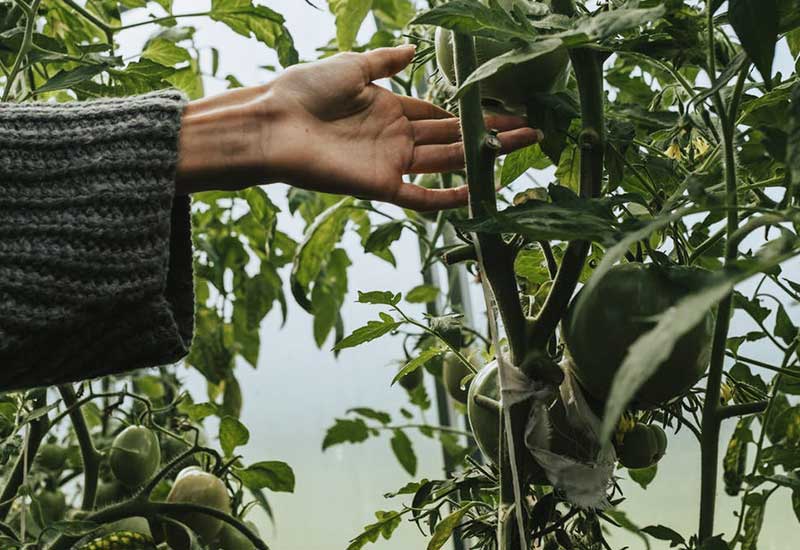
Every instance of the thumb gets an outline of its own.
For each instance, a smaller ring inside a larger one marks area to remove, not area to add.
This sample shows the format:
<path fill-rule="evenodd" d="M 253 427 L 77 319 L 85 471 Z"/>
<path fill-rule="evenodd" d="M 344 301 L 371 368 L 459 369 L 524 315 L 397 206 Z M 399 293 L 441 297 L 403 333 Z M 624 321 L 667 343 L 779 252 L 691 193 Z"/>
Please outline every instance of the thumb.
<path fill-rule="evenodd" d="M 376 49 L 363 54 L 368 67 L 368 73 L 370 81 L 391 77 L 403 70 L 412 60 L 415 54 L 416 46 L 410 44 L 397 47 L 388 47 Z"/>

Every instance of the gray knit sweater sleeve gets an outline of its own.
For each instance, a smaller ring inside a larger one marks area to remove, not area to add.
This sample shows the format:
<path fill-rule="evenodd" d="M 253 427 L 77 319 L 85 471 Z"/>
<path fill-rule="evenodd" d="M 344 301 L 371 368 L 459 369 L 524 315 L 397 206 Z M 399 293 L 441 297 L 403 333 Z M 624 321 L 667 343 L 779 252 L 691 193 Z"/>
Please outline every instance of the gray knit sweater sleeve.
<path fill-rule="evenodd" d="M 174 195 L 180 121 L 186 98 L 173 90 L 129 98 L 58 104 L 0 104 L 0 391 L 80 380 L 128 370 L 175 362 L 187 353 L 193 330 L 193 299 L 190 206 L 188 197 Z"/>

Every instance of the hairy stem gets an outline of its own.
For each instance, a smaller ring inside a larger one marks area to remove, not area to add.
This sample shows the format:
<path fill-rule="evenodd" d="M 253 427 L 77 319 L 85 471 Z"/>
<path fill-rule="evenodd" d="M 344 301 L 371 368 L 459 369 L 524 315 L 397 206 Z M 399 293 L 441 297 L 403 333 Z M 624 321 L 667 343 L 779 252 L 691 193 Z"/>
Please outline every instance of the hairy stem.
<path fill-rule="evenodd" d="M 501 145 L 495 134 L 487 132 L 481 107 L 480 90 L 474 85 L 459 100 L 460 117 L 464 144 L 467 179 L 470 197 L 470 213 L 472 217 L 480 217 L 497 211 L 494 181 L 494 162 Z M 499 236 L 477 234 L 476 248 L 482 275 L 493 291 L 508 339 L 512 364 L 519 365 L 527 351 L 526 322 L 520 301 L 513 266 L 513 251 Z M 498 521 L 498 541 L 502 550 L 522 550 L 529 546 L 521 525 L 517 526 L 511 511 L 515 509 L 517 494 L 521 493 L 526 475 L 522 470 L 524 445 L 514 445 L 516 457 L 509 456 L 507 445 L 501 445 L 500 470 L 500 497 L 501 503 Z M 471 36 L 455 33 L 456 70 L 458 83 L 464 82 L 477 66 L 474 41 Z M 522 442 L 527 411 L 523 403 L 510 410 L 509 421 L 512 441 Z M 505 441 L 508 436 L 503 428 L 507 423 L 504 415 L 500 415 L 501 441 Z M 514 482 L 520 479 L 520 487 Z M 515 472 L 512 464 L 518 465 Z"/>
<path fill-rule="evenodd" d="M 719 464 L 719 440 L 722 417 L 720 413 L 720 396 L 727 340 L 732 312 L 733 298 L 732 293 L 722 300 L 718 305 L 710 365 L 702 414 L 701 469 L 701 488 L 698 538 L 701 543 L 713 535 Z M 734 140 L 736 125 L 730 122 L 736 118 L 743 90 L 743 79 L 741 75 L 726 111 L 719 94 L 715 94 L 715 105 L 722 124 L 723 136 L 723 153 L 727 212 L 725 262 L 726 268 L 737 258 L 739 245 L 744 235 L 741 231 L 737 233 L 739 222 L 736 154 Z M 712 81 L 716 78 L 714 45 L 713 38 L 714 34 L 712 4 L 710 0 L 707 4 L 709 43 L 708 65 Z M 749 70 L 749 63 L 741 70 L 745 75 Z M 746 226 L 764 222 L 751 220 Z"/>
<path fill-rule="evenodd" d="M 5 520 L 12 505 L 19 489 L 32 465 L 42 441 L 49 428 L 50 422 L 46 414 L 31 422 L 30 430 L 27 447 L 27 461 L 23 452 L 19 454 L 12 470 L 0 495 L 0 521 Z M 44 408 L 47 404 L 45 390 L 35 390 L 38 391 L 33 401 L 34 408 Z"/>
<path fill-rule="evenodd" d="M 70 410 L 69 414 L 79 446 L 84 470 L 84 483 L 81 509 L 85 511 L 94 509 L 98 484 L 101 455 L 96 449 L 86 423 L 81 407 L 75 406 L 78 400 L 76 393 L 71 385 L 61 385 L 58 389 L 64 403 Z"/>
<path fill-rule="evenodd" d="M 580 157 L 580 195 L 585 198 L 599 197 L 601 191 L 605 142 L 605 126 L 603 108 L 603 75 L 602 64 L 597 53 L 590 49 L 575 49 L 570 52 L 580 93 L 582 122 L 582 130 L 579 137 Z M 572 241 L 568 245 L 553 284 L 552 289 L 541 311 L 532 328 L 531 346 L 537 349 L 544 349 L 555 331 L 569 304 L 577 284 L 590 248 L 590 243 L 583 241 Z"/>

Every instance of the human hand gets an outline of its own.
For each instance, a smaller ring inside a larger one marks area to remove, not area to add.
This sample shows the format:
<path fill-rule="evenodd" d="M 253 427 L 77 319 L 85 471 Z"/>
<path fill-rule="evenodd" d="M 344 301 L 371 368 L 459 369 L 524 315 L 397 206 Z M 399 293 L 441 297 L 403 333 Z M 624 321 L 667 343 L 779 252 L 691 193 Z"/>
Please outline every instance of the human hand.
<path fill-rule="evenodd" d="M 206 155 L 182 158 L 178 181 L 202 174 L 202 166 L 192 168 L 192 162 L 212 164 L 215 150 L 224 152 L 228 158 L 219 174 L 243 180 L 229 187 L 242 187 L 241 183 L 264 183 L 281 181 L 298 187 L 389 202 L 417 210 L 437 210 L 463 205 L 467 198 L 466 187 L 445 190 L 424 188 L 403 182 L 404 174 L 452 171 L 463 167 L 464 160 L 458 119 L 446 111 L 422 100 L 401 96 L 374 84 L 376 80 L 392 76 L 406 67 L 413 57 L 414 47 L 380 48 L 365 54 L 343 53 L 322 61 L 292 67 L 272 82 L 262 87 L 241 90 L 191 104 L 184 118 L 183 142 L 191 137 L 192 129 L 206 129 Z M 503 154 L 541 140 L 540 131 L 526 127 L 524 118 L 509 116 L 489 116 L 486 125 L 498 130 Z M 235 122 L 237 132 L 224 132 L 223 118 Z"/>

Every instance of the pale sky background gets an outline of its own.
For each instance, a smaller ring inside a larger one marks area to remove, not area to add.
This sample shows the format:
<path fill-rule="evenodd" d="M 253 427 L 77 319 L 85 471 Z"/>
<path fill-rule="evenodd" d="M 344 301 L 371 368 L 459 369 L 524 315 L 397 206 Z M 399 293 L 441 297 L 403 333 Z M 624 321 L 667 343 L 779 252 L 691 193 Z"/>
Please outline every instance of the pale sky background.
<path fill-rule="evenodd" d="M 326 429 L 351 406 L 369 406 L 396 414 L 407 401 L 402 389 L 387 389 L 394 372 L 388 365 L 401 356 L 399 339 L 384 339 L 342 353 L 337 361 L 327 348 L 318 351 L 311 336 L 311 317 L 293 303 L 288 287 L 289 313 L 287 325 L 281 329 L 278 312 L 271 313 L 262 326 L 262 353 L 257 371 L 243 364 L 237 370 L 244 389 L 243 420 L 250 429 L 252 439 L 244 451 L 246 461 L 284 460 L 294 468 L 298 480 L 295 494 L 269 495 L 277 519 L 274 531 L 261 513 L 255 518 L 271 547 L 277 550 L 345 550 L 348 541 L 373 519 L 374 510 L 396 507 L 381 496 L 412 480 L 397 463 L 389 448 L 388 437 L 357 445 L 340 445 L 321 454 L 320 448 Z M 687 536 L 696 530 L 699 487 L 699 451 L 694 441 L 682 433 L 680 437 L 671 437 L 667 456 L 659 465 L 659 475 L 646 493 L 627 480 L 622 483 L 628 500 L 621 508 L 640 526 L 662 523 Z M 343 311 L 349 331 L 376 317 L 378 309 L 354 303 L 357 290 L 407 291 L 421 282 L 416 241 L 409 232 L 392 248 L 400 263 L 397 269 L 373 256 L 364 255 L 357 240 L 349 235 L 345 242 L 355 267 L 350 270 L 350 294 Z M 220 48 L 220 76 L 235 74 L 244 84 L 256 84 L 275 77 L 257 66 L 277 64 L 274 54 L 263 45 L 230 32 L 226 27 L 205 19 L 190 20 L 198 27 L 197 44 Z M 303 60 L 316 58 L 315 48 L 333 36 L 333 18 L 328 12 L 315 10 L 301 0 L 271 0 L 263 3 L 284 14 Z M 772 498 L 759 550 L 789 550 L 800 537 L 800 527 L 792 512 L 787 491 Z M 430 440 L 418 436 L 413 439 L 420 463 L 417 477 L 441 477 L 441 449 Z M 392 539 L 366 547 L 378 550 L 420 550 L 428 544 L 412 524 L 405 524 Z M 735 522 L 732 511 L 739 501 L 724 495 L 720 489 L 718 530 L 730 531 Z M 123 47 L 134 51 L 147 36 L 147 28 L 128 31 L 119 37 Z M 176 12 L 198 12 L 210 4 L 207 0 L 175 0 Z M 301 236 L 302 222 L 282 214 L 279 225 L 296 239 Z M 633 549 L 645 548 L 639 539 L 622 535 L 614 539 L 617 548 L 626 543 Z M 285 186 L 277 185 L 266 189 L 277 203 L 285 207 Z M 195 395 L 203 396 L 204 387 L 198 376 L 191 374 L 188 381 Z M 792 62 L 784 46 L 778 56 L 778 66 L 790 71 Z M 227 82 L 209 79 L 207 89 L 211 93 L 225 89 Z M 766 346 L 757 355 L 768 361 L 775 356 Z M 800 318 L 797 306 L 789 311 L 792 318 Z M 367 24 L 360 37 L 368 38 L 371 31 Z M 732 425 L 726 424 L 723 446 Z M 549 178 L 540 174 L 537 180 L 547 184 Z M 325 6 L 325 0 L 315 0 L 316 5 Z M 654 542 L 653 549 L 668 548 Z M 411 314 L 421 311 L 409 306 Z M 428 420 L 436 421 L 433 410 Z"/>

